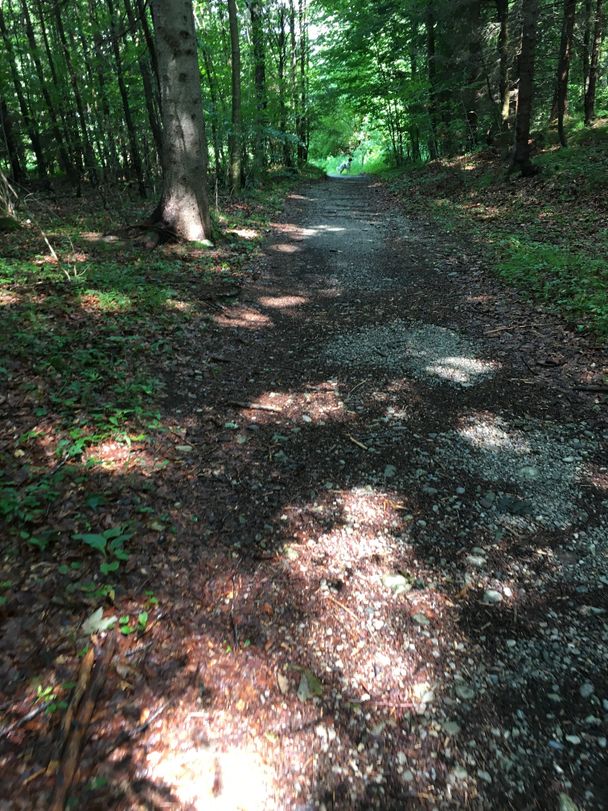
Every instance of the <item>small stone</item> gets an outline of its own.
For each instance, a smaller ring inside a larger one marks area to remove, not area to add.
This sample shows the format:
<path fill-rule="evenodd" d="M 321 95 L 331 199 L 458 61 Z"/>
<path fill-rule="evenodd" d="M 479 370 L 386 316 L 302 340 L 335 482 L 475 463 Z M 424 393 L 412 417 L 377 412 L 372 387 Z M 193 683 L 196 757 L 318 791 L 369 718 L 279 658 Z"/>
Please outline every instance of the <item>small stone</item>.
<path fill-rule="evenodd" d="M 492 778 L 490 774 L 486 771 L 479 769 L 477 772 L 478 777 L 487 783 L 492 783 Z"/>
<path fill-rule="evenodd" d="M 460 732 L 461 728 L 457 722 L 451 721 L 447 721 L 442 726 L 443 730 L 447 735 L 454 736 Z"/>
<path fill-rule="evenodd" d="M 602 749 L 606 749 L 608 744 L 606 737 L 599 737 L 598 740 L 598 744 Z"/>
<path fill-rule="evenodd" d="M 580 744 L 581 740 L 579 736 L 577 735 L 565 735 L 565 740 L 574 745 L 576 745 Z"/>
<path fill-rule="evenodd" d="M 456 488 L 456 494 L 461 495 L 465 494 L 466 490 L 465 488 L 460 486 Z"/>
<path fill-rule="evenodd" d="M 532 481 L 538 479 L 540 475 L 539 469 L 533 466 L 523 466 L 519 471 L 519 476 L 523 479 L 528 481 Z"/>
<path fill-rule="evenodd" d="M 496 604 L 502 601 L 503 597 L 501 593 L 493 589 L 489 589 L 484 592 L 483 603 L 488 604 Z"/>
<path fill-rule="evenodd" d="M 428 626 L 431 621 L 427 616 L 422 613 L 418 613 L 412 616 L 412 621 L 416 624 L 422 626 Z"/>
<path fill-rule="evenodd" d="M 468 775 L 466 768 L 460 765 L 456 765 L 452 771 L 451 774 L 454 780 L 462 781 L 467 779 Z"/>
<path fill-rule="evenodd" d="M 408 782 L 412 782 L 414 779 L 414 775 L 412 771 L 408 769 L 408 770 L 404 771 L 404 772 L 402 776 L 404 781 Z"/>
<path fill-rule="evenodd" d="M 512 648 L 516 647 L 517 643 L 516 640 L 512 639 L 508 639 L 507 641 L 506 639 L 506 645 L 508 648 Z"/>
<path fill-rule="evenodd" d="M 397 472 L 397 468 L 393 465 L 389 464 L 385 466 L 384 473 L 384 478 L 389 479 L 395 477 Z"/>
<path fill-rule="evenodd" d="M 402 752 L 401 751 L 397 753 L 397 757 L 398 763 L 402 766 L 406 764 L 407 760 L 407 759 L 406 755 Z"/>
<path fill-rule="evenodd" d="M 560 793 L 559 798 L 559 811 L 579 811 L 578 807 L 570 797 L 564 793 Z"/>
<path fill-rule="evenodd" d="M 455 692 L 457 696 L 463 700 L 467 701 L 473 699 L 475 696 L 475 691 L 469 686 L 464 683 L 460 682 L 455 685 Z"/>
<path fill-rule="evenodd" d="M 466 558 L 466 562 L 470 565 L 477 568 L 481 568 L 486 565 L 487 562 L 485 558 L 477 555 L 468 555 Z"/>
<path fill-rule="evenodd" d="M 590 697 L 594 693 L 595 689 L 593 684 L 589 682 L 583 684 L 580 688 L 579 692 L 582 698 L 586 699 Z"/>
<path fill-rule="evenodd" d="M 177 451 L 181 453 L 188 453 L 192 451 L 193 449 L 191 445 L 179 445 L 175 446 L 176 451 Z"/>
<path fill-rule="evenodd" d="M 308 415 L 303 415 L 302 417 L 302 421 L 309 424 L 310 423 L 312 423 L 312 418 Z"/>

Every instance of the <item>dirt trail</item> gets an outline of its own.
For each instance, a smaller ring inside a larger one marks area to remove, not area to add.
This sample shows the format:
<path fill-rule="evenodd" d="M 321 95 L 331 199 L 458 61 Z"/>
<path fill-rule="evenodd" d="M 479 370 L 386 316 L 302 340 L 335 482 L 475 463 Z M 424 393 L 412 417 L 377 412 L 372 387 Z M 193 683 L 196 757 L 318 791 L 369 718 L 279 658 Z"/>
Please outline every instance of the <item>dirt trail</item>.
<path fill-rule="evenodd" d="M 182 462 L 167 470 L 158 484 L 158 504 L 172 504 L 184 518 L 177 537 L 165 543 L 145 574 L 163 609 L 163 620 L 130 653 L 129 666 L 143 676 L 133 694 L 108 698 L 117 720 L 172 702 L 147 733 L 114 753 L 98 772 L 111 780 L 102 807 L 212 809 L 559 809 L 569 796 L 582 809 L 606 809 L 608 691 L 607 598 L 608 588 L 606 409 L 574 389 L 591 363 L 605 362 L 605 354 L 578 342 L 558 321 L 537 312 L 488 278 L 460 245 L 443 243 L 430 227 L 407 220 L 381 186 L 367 178 L 328 179 L 292 194 L 240 304 L 219 314 L 204 340 L 221 358 L 212 379 L 192 370 L 174 375 L 165 411 L 184 427 Z"/>

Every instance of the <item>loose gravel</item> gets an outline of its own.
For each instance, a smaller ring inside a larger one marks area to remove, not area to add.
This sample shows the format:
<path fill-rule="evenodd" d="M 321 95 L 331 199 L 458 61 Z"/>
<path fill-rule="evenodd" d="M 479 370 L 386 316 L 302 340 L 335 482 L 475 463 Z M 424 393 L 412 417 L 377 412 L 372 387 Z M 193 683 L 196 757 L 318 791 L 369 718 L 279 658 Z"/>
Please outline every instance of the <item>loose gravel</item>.
<path fill-rule="evenodd" d="M 327 358 L 348 368 L 363 369 L 374 367 L 393 372 L 406 371 L 432 385 L 449 384 L 461 387 L 470 387 L 493 376 L 497 364 L 479 358 L 479 349 L 471 342 L 452 330 L 431 324 L 410 324 L 402 320 L 396 320 L 389 323 L 366 327 L 342 334 L 329 343 L 324 352 Z"/>

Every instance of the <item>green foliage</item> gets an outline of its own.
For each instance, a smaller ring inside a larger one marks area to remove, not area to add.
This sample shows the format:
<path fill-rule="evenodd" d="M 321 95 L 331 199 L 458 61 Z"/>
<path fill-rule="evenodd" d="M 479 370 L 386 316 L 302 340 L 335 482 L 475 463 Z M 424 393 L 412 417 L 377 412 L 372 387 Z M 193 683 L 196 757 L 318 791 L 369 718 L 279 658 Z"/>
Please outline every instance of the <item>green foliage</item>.
<path fill-rule="evenodd" d="M 608 337 L 608 266 L 605 261 L 590 258 L 586 254 L 572 252 L 558 246 L 527 242 L 514 237 L 503 245 L 504 257 L 498 267 L 500 275 L 508 281 L 531 292 L 536 299 L 555 307 L 580 326 L 581 331 L 590 327 L 604 337 Z"/>

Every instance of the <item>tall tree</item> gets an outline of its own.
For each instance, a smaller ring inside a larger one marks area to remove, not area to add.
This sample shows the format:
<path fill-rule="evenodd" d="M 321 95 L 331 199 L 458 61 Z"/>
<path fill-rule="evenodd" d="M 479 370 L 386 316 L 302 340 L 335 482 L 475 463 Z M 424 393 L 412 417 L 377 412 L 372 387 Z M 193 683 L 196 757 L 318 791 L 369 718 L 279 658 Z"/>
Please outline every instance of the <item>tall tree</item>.
<path fill-rule="evenodd" d="M 567 106 L 568 84 L 574 27 L 577 4 L 577 0 L 564 0 L 563 19 L 558 63 L 554 104 L 555 109 L 553 117 L 557 117 L 558 125 L 559 139 L 562 146 L 567 146 L 564 122 Z"/>
<path fill-rule="evenodd" d="M 596 92 L 598 79 L 600 51 L 603 33 L 604 13 L 604 7 L 603 0 L 595 0 L 595 4 L 593 17 L 591 39 L 591 47 L 589 59 L 588 73 L 585 77 L 584 107 L 585 123 L 588 127 L 592 124 L 595 118 L 595 110 Z"/>
<path fill-rule="evenodd" d="M 157 52 L 161 91 L 161 105 L 163 129 L 163 148 L 162 152 L 163 186 L 160 201 L 152 216 L 154 221 L 177 236 L 189 241 L 204 241 L 210 239 L 212 234 L 207 187 L 207 151 L 192 0 L 153 0 L 152 7 L 157 39 Z"/>
<path fill-rule="evenodd" d="M 228 0 L 228 7 L 231 49 L 231 121 L 230 144 L 229 150 L 230 154 L 230 185 L 232 193 L 239 194 L 241 186 L 242 165 L 241 102 L 241 63 L 238 18 L 236 0 Z"/>
<path fill-rule="evenodd" d="M 536 170 L 530 159 L 530 136 L 534 83 L 535 58 L 538 14 L 539 13 L 538 0 L 522 0 L 522 33 L 518 67 L 519 83 L 515 132 L 515 141 L 512 156 L 511 169 L 519 171 L 525 176 L 534 174 Z"/>

